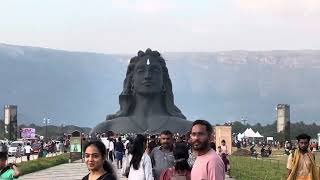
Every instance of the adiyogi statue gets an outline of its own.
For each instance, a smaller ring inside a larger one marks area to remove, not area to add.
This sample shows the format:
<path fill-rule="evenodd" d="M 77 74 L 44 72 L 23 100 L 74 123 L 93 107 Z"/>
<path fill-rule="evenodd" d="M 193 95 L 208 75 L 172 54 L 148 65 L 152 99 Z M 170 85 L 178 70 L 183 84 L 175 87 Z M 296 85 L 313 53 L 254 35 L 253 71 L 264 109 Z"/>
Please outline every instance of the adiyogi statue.
<path fill-rule="evenodd" d="M 139 51 L 137 56 L 131 58 L 123 85 L 123 89 L 119 97 L 120 110 L 114 114 L 108 115 L 105 121 L 98 124 L 91 132 L 91 134 L 99 133 L 100 134 L 110 131 L 118 133 L 158 133 L 164 130 L 169 130 L 175 133 L 185 134 L 191 127 L 191 122 L 186 120 L 186 118 L 174 103 L 174 96 L 172 90 L 172 86 L 165 60 L 161 56 L 159 52 L 148 49 L 145 52 Z"/>

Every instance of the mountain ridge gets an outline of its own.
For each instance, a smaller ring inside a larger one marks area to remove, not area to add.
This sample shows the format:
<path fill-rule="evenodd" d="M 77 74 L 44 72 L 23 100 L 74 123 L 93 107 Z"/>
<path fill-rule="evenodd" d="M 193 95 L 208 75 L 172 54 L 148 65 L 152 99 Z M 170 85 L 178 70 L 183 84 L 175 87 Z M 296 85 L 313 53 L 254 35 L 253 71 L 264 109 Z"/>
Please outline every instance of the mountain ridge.
<path fill-rule="evenodd" d="M 316 112 L 320 109 L 318 103 L 320 86 L 315 81 L 320 75 L 320 50 L 311 50 L 289 51 L 278 50 L 276 51 L 226 51 L 197 53 L 193 52 L 180 53 L 176 52 L 165 52 L 161 54 L 166 60 L 173 86 L 176 104 L 190 120 L 201 118 L 207 119 L 213 123 L 222 123 L 226 121 L 235 121 L 245 117 L 252 123 L 272 123 L 275 119 L 275 108 L 278 103 L 286 103 L 291 105 L 291 117 L 293 122 L 304 121 L 308 123 L 320 121 L 320 115 Z M 92 127 L 104 120 L 107 114 L 111 114 L 118 110 L 118 96 L 122 90 L 122 85 L 125 75 L 128 62 L 133 55 L 110 54 L 83 52 L 76 52 L 34 47 L 0 44 L 0 79 L 2 83 L 0 90 L 0 106 L 7 104 L 18 104 L 18 118 L 21 123 L 32 123 L 41 124 L 43 117 L 51 116 L 52 124 L 60 124 L 64 122 L 74 123 L 80 126 Z"/>

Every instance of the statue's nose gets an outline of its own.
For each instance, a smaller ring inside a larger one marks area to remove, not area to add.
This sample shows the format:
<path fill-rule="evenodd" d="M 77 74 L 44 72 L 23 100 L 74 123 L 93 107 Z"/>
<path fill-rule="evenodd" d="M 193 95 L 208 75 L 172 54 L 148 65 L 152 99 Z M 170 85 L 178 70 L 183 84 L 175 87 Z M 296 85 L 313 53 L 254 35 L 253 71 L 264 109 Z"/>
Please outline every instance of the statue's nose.
<path fill-rule="evenodd" d="M 145 72 L 145 74 L 144 78 L 147 79 L 151 79 L 151 74 L 149 68 L 147 68 Z"/>

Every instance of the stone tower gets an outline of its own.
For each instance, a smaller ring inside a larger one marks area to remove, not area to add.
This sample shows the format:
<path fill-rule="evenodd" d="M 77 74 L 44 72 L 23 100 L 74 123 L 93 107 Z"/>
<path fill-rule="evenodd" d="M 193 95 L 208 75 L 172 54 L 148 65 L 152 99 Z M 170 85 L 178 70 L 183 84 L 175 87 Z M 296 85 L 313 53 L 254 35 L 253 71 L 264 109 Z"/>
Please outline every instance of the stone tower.
<path fill-rule="evenodd" d="M 5 128 L 4 133 L 5 131 L 5 137 L 10 140 L 16 140 L 18 136 L 18 132 L 17 117 L 17 106 L 13 105 L 5 105 L 4 108 L 4 118 Z"/>
<path fill-rule="evenodd" d="M 290 106 L 287 104 L 278 104 L 276 109 L 277 111 L 277 133 L 283 133 L 284 137 L 282 139 L 289 141 L 290 141 Z"/>

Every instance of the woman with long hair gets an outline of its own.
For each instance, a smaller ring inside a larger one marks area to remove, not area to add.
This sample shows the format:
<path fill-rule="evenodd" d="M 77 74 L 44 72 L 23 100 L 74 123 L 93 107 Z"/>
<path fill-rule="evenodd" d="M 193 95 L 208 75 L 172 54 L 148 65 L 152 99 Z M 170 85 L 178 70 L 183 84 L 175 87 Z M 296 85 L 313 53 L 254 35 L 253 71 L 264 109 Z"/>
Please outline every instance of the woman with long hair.
<path fill-rule="evenodd" d="M 188 150 L 188 146 L 185 144 L 187 143 L 177 143 L 174 148 L 173 151 L 174 159 L 174 167 L 169 168 L 161 172 L 160 180 L 178 180 L 176 179 L 183 180 L 191 180 L 191 169 L 188 162 L 189 153 Z"/>
<path fill-rule="evenodd" d="M 152 173 L 152 165 L 151 160 L 149 156 L 145 151 L 146 147 L 147 139 L 146 137 L 140 134 L 138 134 L 134 140 L 132 147 L 130 150 L 129 161 L 130 159 L 130 165 L 129 163 L 130 168 L 129 173 L 128 180 L 154 180 Z"/>
<path fill-rule="evenodd" d="M 85 162 L 90 172 L 89 174 L 85 176 L 82 180 L 116 180 L 116 176 L 111 164 L 107 162 L 106 157 L 107 159 L 107 152 L 104 144 L 100 141 L 92 141 L 87 144 L 86 144 L 84 148 L 85 156 Z"/>

